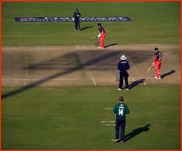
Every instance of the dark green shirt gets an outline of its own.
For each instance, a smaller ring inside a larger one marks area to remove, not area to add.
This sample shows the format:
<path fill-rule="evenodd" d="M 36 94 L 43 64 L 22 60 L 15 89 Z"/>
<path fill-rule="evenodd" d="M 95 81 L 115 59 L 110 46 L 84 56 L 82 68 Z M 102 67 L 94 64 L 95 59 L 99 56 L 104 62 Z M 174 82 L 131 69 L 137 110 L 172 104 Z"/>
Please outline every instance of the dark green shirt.
<path fill-rule="evenodd" d="M 81 18 L 81 14 L 78 10 L 78 12 L 75 11 L 73 15 L 73 16 L 75 19 L 79 19 L 80 16 Z"/>
<path fill-rule="evenodd" d="M 123 103 L 120 103 L 116 104 L 113 110 L 113 111 L 116 115 L 116 117 L 125 117 L 125 114 L 129 114 L 129 109 L 127 105 Z"/>

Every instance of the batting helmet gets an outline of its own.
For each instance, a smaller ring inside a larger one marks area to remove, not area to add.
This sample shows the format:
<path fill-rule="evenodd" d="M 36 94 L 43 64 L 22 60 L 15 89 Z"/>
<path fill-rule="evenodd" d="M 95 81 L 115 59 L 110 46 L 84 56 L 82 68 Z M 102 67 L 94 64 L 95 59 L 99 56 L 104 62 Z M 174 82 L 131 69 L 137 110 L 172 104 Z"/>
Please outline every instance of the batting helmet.
<path fill-rule="evenodd" d="M 98 23 L 98 26 L 101 26 L 101 23 Z"/>
<path fill-rule="evenodd" d="M 155 51 L 159 51 L 158 50 L 157 46 L 156 48 L 154 48 Z"/>

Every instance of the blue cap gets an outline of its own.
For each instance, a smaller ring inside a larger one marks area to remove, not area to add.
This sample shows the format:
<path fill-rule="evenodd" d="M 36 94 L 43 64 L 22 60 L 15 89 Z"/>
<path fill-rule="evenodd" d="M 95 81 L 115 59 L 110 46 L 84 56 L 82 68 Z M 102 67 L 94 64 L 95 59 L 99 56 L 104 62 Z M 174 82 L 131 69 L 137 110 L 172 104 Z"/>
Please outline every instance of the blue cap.
<path fill-rule="evenodd" d="M 98 26 L 101 26 L 101 23 L 98 23 Z"/>
<path fill-rule="evenodd" d="M 156 51 L 158 51 L 158 48 L 156 47 L 153 49 Z"/>

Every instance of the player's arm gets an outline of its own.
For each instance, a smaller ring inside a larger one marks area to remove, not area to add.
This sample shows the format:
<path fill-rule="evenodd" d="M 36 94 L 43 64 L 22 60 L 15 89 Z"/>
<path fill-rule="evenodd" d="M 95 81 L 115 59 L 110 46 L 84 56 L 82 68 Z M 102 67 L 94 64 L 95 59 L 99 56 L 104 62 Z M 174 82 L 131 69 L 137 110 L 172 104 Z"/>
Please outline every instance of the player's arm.
<path fill-rule="evenodd" d="M 103 28 L 102 31 L 101 30 L 100 35 L 104 33 Z"/>
<path fill-rule="evenodd" d="M 104 32 L 103 28 L 101 34 L 105 33 Z"/>
<path fill-rule="evenodd" d="M 152 66 L 155 66 L 155 62 L 157 61 L 157 56 L 155 54 L 154 62 L 153 60 Z"/>
<path fill-rule="evenodd" d="M 98 37 L 99 37 L 104 33 L 103 29 L 102 29 L 101 33 L 99 29 L 99 33 Z"/>
<path fill-rule="evenodd" d="M 153 62 L 156 62 L 157 61 L 157 57 L 156 55 Z"/>
<path fill-rule="evenodd" d="M 79 17 L 81 17 L 81 13 L 79 11 Z"/>
<path fill-rule="evenodd" d="M 118 70 L 121 70 L 120 65 L 120 61 L 118 64 Z"/>
<path fill-rule="evenodd" d="M 100 39 L 101 34 L 100 29 L 99 32 L 98 36 Z"/>
<path fill-rule="evenodd" d="M 126 107 L 125 114 L 129 114 L 129 109 L 127 105 Z"/>
<path fill-rule="evenodd" d="M 130 68 L 130 66 L 128 62 L 127 63 L 127 68 L 125 69 L 129 70 Z"/>
<path fill-rule="evenodd" d="M 75 17 L 75 13 L 74 11 L 73 17 Z"/>
<path fill-rule="evenodd" d="M 113 113 L 116 114 L 116 105 L 113 110 Z"/>

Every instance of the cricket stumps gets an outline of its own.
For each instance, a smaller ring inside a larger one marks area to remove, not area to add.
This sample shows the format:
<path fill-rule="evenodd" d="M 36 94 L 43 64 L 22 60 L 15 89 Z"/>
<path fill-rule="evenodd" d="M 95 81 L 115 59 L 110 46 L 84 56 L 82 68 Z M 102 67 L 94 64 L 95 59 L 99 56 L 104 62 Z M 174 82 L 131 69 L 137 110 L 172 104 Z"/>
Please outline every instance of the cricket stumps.
<path fill-rule="evenodd" d="M 116 81 L 120 81 L 120 70 L 117 69 L 117 66 L 116 68 Z"/>

